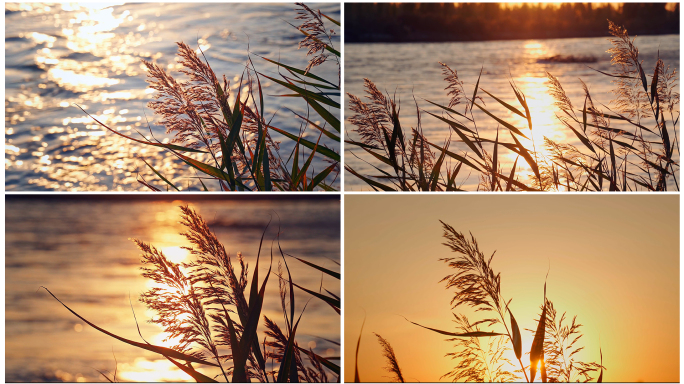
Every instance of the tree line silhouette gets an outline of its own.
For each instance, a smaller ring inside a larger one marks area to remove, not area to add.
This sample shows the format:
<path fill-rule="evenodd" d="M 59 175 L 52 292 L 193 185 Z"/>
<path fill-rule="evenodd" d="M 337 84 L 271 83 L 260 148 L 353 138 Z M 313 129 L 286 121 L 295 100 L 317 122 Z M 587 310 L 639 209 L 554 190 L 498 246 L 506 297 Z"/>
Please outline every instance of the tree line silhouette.
<path fill-rule="evenodd" d="M 519 6 L 504 6 L 497 3 L 345 3 L 345 42 L 423 42 L 500 40 L 607 36 L 607 19 L 625 27 L 634 35 L 665 34 L 679 34 L 679 4 L 653 3 L 627 3 L 621 4 L 563 3 L 558 6 L 548 6 L 543 3 L 532 4 L 524 3 Z"/>

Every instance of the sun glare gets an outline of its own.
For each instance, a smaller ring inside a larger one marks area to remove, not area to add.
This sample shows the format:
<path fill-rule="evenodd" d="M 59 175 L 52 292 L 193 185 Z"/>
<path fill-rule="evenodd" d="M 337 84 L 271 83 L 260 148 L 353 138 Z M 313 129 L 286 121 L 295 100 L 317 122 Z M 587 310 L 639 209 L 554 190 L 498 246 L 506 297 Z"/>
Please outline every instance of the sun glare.
<path fill-rule="evenodd" d="M 187 257 L 189 253 L 186 249 L 178 246 L 172 246 L 168 247 L 163 247 L 161 250 L 167 259 L 175 263 L 180 263 L 184 261 Z"/>
<path fill-rule="evenodd" d="M 187 374 L 182 371 L 175 366 L 168 360 L 157 360 L 151 361 L 144 358 L 137 358 L 132 365 L 125 363 L 119 364 L 118 369 L 117 378 L 129 381 L 138 382 L 185 382 L 188 378 Z"/>
<path fill-rule="evenodd" d="M 547 154 L 544 148 L 544 138 L 547 137 L 552 140 L 559 142 L 564 142 L 566 136 L 555 114 L 554 98 L 549 95 L 546 83 L 548 79 L 541 77 L 536 77 L 529 74 L 514 79 L 515 83 L 521 90 L 525 96 L 532 118 L 532 131 L 529 130 L 529 124 L 527 120 L 517 115 L 513 114 L 513 125 L 517 127 L 522 128 L 522 132 L 532 140 L 521 138 L 521 142 L 529 151 L 534 151 L 543 156 Z M 510 152 L 511 162 L 515 160 L 517 154 Z M 518 165 L 525 166 L 525 162 L 518 161 Z"/>

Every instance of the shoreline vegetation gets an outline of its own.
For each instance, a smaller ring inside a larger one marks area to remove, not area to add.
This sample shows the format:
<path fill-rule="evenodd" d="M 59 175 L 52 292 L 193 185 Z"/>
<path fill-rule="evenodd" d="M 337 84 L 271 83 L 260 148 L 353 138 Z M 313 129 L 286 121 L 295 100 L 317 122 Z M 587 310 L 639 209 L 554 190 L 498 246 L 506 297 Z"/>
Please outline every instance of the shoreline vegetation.
<path fill-rule="evenodd" d="M 138 131 L 143 140 L 118 132 L 116 127 L 107 126 L 76 105 L 88 116 L 106 130 L 137 143 L 159 147 L 188 166 L 187 180 L 194 180 L 202 190 L 215 189 L 221 191 L 334 191 L 340 168 L 339 148 L 331 147 L 340 142 L 339 102 L 334 99 L 340 97 L 341 53 L 333 47 L 334 28 L 341 26 L 338 21 L 302 3 L 296 3 L 296 20 L 302 23 L 298 26 L 289 24 L 303 35 L 297 47 L 306 49 L 309 60 L 307 67 L 302 69 L 249 52 L 237 87 L 231 85 L 226 75 L 220 76 L 213 71 L 201 48 L 194 49 L 183 42 L 178 42 L 177 61 L 183 66 L 174 76 L 156 63 L 142 59 L 150 88 L 156 91 L 154 98 L 148 105 L 172 139 L 162 141 L 154 137 L 150 127 L 148 136 Z M 302 111 L 277 111 L 282 114 L 289 114 L 291 123 L 284 127 L 272 126 L 273 116 L 268 116 L 264 106 L 275 97 L 293 97 L 303 99 Z M 148 181 L 138 173 L 137 181 L 152 191 L 179 191 L 183 188 L 182 181 L 168 179 L 141 156 L 137 156 L 154 173 L 156 179 Z M 327 62 L 337 66 L 338 79 L 324 79 L 314 74 L 313 69 Z M 268 65 L 278 70 L 279 79 L 258 72 L 252 60 L 253 56 L 266 61 Z M 262 92 L 262 82 L 271 81 L 288 94 L 269 95 Z M 290 153 L 282 153 L 279 138 L 292 141 L 296 144 Z M 305 139 L 308 130 L 313 131 L 312 140 Z M 183 153 L 193 153 L 195 157 L 187 156 Z"/>
<path fill-rule="evenodd" d="M 595 71 L 612 79 L 614 86 L 610 100 L 591 94 L 587 85 L 580 78 L 585 98 L 571 101 L 559 80 L 547 71 L 548 96 L 553 98 L 556 118 L 579 140 L 578 146 L 554 141 L 545 136 L 542 142 L 534 142 L 532 116 L 525 95 L 512 78 L 508 80 L 515 97 L 494 95 L 486 90 L 487 80 L 481 68 L 474 90 L 466 89 L 456 70 L 441 62 L 448 103 L 423 100 L 441 109 L 440 115 L 422 109 L 414 96 L 417 126 L 406 129 L 400 118 L 401 107 L 395 96 L 383 92 L 368 78 L 364 78 L 365 98 L 348 93 L 349 107 L 353 113 L 347 120 L 354 128 L 348 129 L 347 153 L 366 163 L 374 169 L 374 174 L 363 174 L 347 164 L 345 170 L 377 191 L 462 191 L 466 180 L 472 177 L 479 179 L 477 191 L 654 191 L 679 190 L 679 141 L 677 131 L 679 120 L 678 72 L 676 68 L 669 68 L 659 56 L 656 63 L 644 63 L 634 40 L 623 27 L 609 20 L 611 68 L 610 72 Z M 424 136 L 421 123 L 423 113 L 429 119 L 435 118 L 446 124 L 442 143 Z M 524 125 L 514 126 L 508 117 L 490 112 L 490 103 L 498 103 L 525 121 Z M 517 157 L 511 169 L 504 169 L 499 158 L 503 153 L 512 153 Z M 485 137 L 480 134 L 486 126 L 491 132 L 496 126 L 496 137 Z M 473 115 L 474 107 L 486 115 L 484 125 L 481 117 Z M 430 99 L 438 100 L 439 95 L 435 94 Z"/>
<path fill-rule="evenodd" d="M 173 344 L 170 348 L 149 343 L 137 327 L 141 342 L 116 335 L 88 321 L 62 301 L 46 287 L 41 287 L 71 313 L 96 330 L 125 343 L 161 355 L 197 382 L 310 382 L 339 382 L 340 365 L 330 361 L 340 359 L 334 356 L 323 357 L 315 353 L 312 347 L 302 348 L 296 341 L 298 326 L 311 300 L 322 301 L 339 315 L 341 308 L 340 297 L 325 289 L 322 276 L 327 275 L 339 282 L 342 274 L 284 252 L 280 245 L 280 226 L 276 237 L 271 240 L 270 258 L 261 250 L 270 223 L 266 224 L 257 249 L 255 265 L 252 272 L 240 251 L 232 255 L 196 210 L 186 205 L 180 207 L 181 224 L 187 229 L 182 234 L 192 246 L 181 247 L 191 254 L 191 261 L 176 263 L 169 260 L 162 250 L 138 239 L 133 240 L 141 251 L 142 275 L 156 284 L 140 296 L 139 301 L 156 314 L 149 322 L 160 326 L 166 334 L 165 341 Z M 318 292 L 298 285 L 290 273 L 286 256 L 292 261 L 305 264 L 313 275 L 321 273 L 321 285 Z M 271 284 L 278 280 L 280 305 L 283 319 L 270 319 L 266 314 L 271 308 L 264 308 L 265 290 L 270 277 Z M 118 382 L 115 372 L 98 371 L 108 382 Z M 295 300 L 295 287 L 307 295 L 308 299 L 304 304 Z M 208 376 L 207 367 L 213 367 L 215 376 Z M 264 270 L 264 263 L 268 263 L 268 272 L 260 277 Z M 277 262 L 277 272 L 274 267 L 274 257 Z M 133 311 L 133 317 L 137 325 L 138 321 Z M 204 372 L 194 369 L 202 366 Z M 260 323 L 266 330 L 261 332 Z M 299 329 L 301 335 L 306 329 Z"/>
<path fill-rule="evenodd" d="M 447 342 L 453 342 L 456 350 L 445 355 L 455 362 L 454 368 L 439 378 L 468 382 L 532 382 L 539 377 L 542 382 L 603 382 L 604 367 L 601 347 L 594 341 L 594 347 L 598 346 L 601 362 L 583 361 L 584 357 L 577 354 L 586 348 L 580 340 L 584 335 L 577 317 L 556 310 L 552 301 L 547 298 L 547 280 L 543 288 L 543 300 L 540 306 L 535 329 L 521 329 L 511 309 L 513 299 L 503 295 L 501 289 L 501 273 L 492 269 L 492 261 L 497 251 L 486 257 L 473 234 L 466 235 L 440 220 L 443 230 L 444 243 L 456 256 L 438 259 L 452 268 L 452 273 L 441 280 L 447 290 L 454 290 L 454 295 L 451 303 L 456 332 L 431 328 L 403 318 L 411 324 L 448 337 Z M 398 358 L 389 340 L 374 332 L 382 349 L 386 361 L 385 370 L 390 373 L 391 382 L 405 382 Z M 363 382 L 358 365 L 358 355 L 365 318 L 356 345 L 354 382 Z M 476 312 L 482 312 L 479 317 L 490 317 L 471 322 L 466 315 L 457 311 L 467 306 Z M 523 339 L 533 338 L 529 353 L 523 351 Z M 516 362 L 509 358 L 511 351 L 515 352 Z"/>
<path fill-rule="evenodd" d="M 622 25 L 634 35 L 650 35 L 679 34 L 679 3 L 626 3 L 622 4 L 564 3 L 557 6 L 526 4 L 519 6 L 506 6 L 496 3 L 463 3 L 459 4 L 425 3 L 346 3 L 345 8 L 345 43 L 418 43 L 569 38 L 592 37 L 609 37 L 605 27 L 606 19 Z"/>

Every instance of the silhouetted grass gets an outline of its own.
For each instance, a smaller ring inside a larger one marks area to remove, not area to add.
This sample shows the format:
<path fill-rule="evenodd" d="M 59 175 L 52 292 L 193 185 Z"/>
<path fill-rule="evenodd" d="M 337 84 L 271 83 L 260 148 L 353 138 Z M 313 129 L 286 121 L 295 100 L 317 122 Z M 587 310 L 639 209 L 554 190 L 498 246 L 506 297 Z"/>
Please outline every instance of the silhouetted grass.
<path fill-rule="evenodd" d="M 165 341 L 172 341 L 176 344 L 170 348 L 151 345 L 137 329 L 144 344 L 111 333 L 86 320 L 60 301 L 69 311 L 97 330 L 126 343 L 162 355 L 197 382 L 216 382 L 217 377 L 209 377 L 194 369 L 191 363 L 221 368 L 221 377 L 227 382 L 247 382 L 254 380 L 261 382 L 326 382 L 340 378 L 340 367 L 310 350 L 299 347 L 296 338 L 299 322 L 306 308 L 297 316 L 295 308 L 294 286 L 327 303 L 339 314 L 340 298 L 332 294 L 327 295 L 313 292 L 294 283 L 282 249 L 278 246 L 282 262 L 278 261 L 278 277 L 284 322 L 284 328 L 264 315 L 263 320 L 267 330 L 263 336 L 258 335 L 257 328 L 261 320 L 265 289 L 269 279 L 273 262 L 272 249 L 268 271 L 261 281 L 259 275 L 259 263 L 264 259 L 260 254 L 266 228 L 259 244 L 256 262 L 250 281 L 247 264 L 239 251 L 233 258 L 199 214 L 187 206 L 182 206 L 181 222 L 188 230 L 183 234 L 193 246 L 185 247 L 195 259 L 186 263 L 175 263 L 167 259 L 163 252 L 145 242 L 134 240 L 142 252 L 143 276 L 160 285 L 141 294 L 140 301 L 159 315 L 149 321 L 161 326 L 167 334 Z M 306 265 L 340 280 L 340 274 L 298 258 Z M 269 360 L 278 367 L 277 369 L 266 369 Z M 249 295 L 245 292 L 249 285 Z M 55 299 L 60 300 L 48 290 Z"/>
<path fill-rule="evenodd" d="M 114 133 L 141 144 L 161 147 L 188 166 L 202 186 L 204 190 L 209 190 L 205 181 L 217 183 L 220 191 L 307 191 L 320 190 L 331 191 L 338 174 L 340 157 L 338 151 L 319 144 L 323 135 L 340 143 L 339 103 L 330 96 L 340 96 L 339 74 L 340 54 L 332 45 L 333 30 L 325 26 L 324 19 L 339 26 L 339 22 L 298 2 L 297 19 L 303 21 L 299 27 L 293 26 L 304 36 L 298 47 L 306 49 L 311 58 L 306 68 L 300 69 L 266 57 L 262 59 L 278 67 L 280 80 L 257 71 L 250 57 L 240 78 L 237 94 L 231 94 L 230 84 L 225 75 L 221 78 L 215 74 L 200 49 L 201 56 L 186 44 L 179 41 L 178 59 L 183 68 L 179 71 L 188 77 L 189 81 L 178 80 L 154 63 L 143 60 L 151 88 L 156 89 L 155 100 L 148 104 L 166 128 L 168 134 L 174 134 L 171 144 L 157 140 L 150 129 L 149 136 L 138 139 L 124 135 L 93 118 L 98 124 Z M 302 98 L 306 103 L 306 114 L 302 115 L 292 112 L 291 121 L 300 127 L 297 135 L 271 124 L 272 119 L 265 116 L 265 103 L 261 83 L 262 78 L 269 79 L 291 93 L 279 96 Z M 336 59 L 338 68 L 337 84 L 313 74 L 311 70 L 327 61 L 331 56 Z M 279 137 L 296 142 L 291 154 L 280 154 L 280 142 L 271 137 L 274 133 Z M 166 186 L 167 190 L 180 189 L 140 156 L 143 161 Z M 318 138 L 315 142 L 303 138 L 309 125 L 317 130 Z M 316 173 L 311 164 L 315 157 L 329 165 Z M 155 191 L 161 190 L 139 177 L 138 182 Z M 202 153 L 202 159 L 188 156 L 184 153 Z M 234 98 L 234 104 L 229 104 L 229 98 Z"/>
<path fill-rule="evenodd" d="M 420 110 L 416 101 L 417 126 L 407 135 L 400 122 L 398 102 L 380 91 L 372 81 L 365 79 L 366 101 L 349 93 L 350 109 L 355 113 L 349 119 L 361 141 L 349 139 L 344 142 L 363 154 L 350 153 L 371 165 L 378 173 L 363 175 L 346 164 L 345 169 L 377 191 L 457 191 L 462 189 L 455 179 L 461 173 L 475 174 L 479 178 L 478 191 L 639 191 L 666 191 L 670 180 L 679 189 L 677 178 L 679 149 L 677 126 L 679 118 L 676 69 L 669 69 L 659 57 L 649 83 L 636 47 L 625 29 L 609 22 L 613 48 L 609 50 L 616 73 L 597 72 L 614 79 L 612 108 L 595 101 L 586 84 L 581 82 L 585 95 L 581 108 L 573 107 L 560 82 L 548 72 L 550 94 L 555 100 L 558 120 L 580 140 L 582 147 L 559 143 L 546 138 L 543 144 L 549 154 L 545 155 L 532 140 L 532 148 L 525 147 L 519 138 L 530 139 L 533 128 L 532 117 L 524 94 L 511 80 L 510 85 L 516 99 L 507 102 L 480 87 L 482 70 L 472 93 L 467 92 L 456 71 L 441 62 L 450 101 L 446 104 L 425 100 L 443 111 L 441 115 Z M 429 142 L 422 133 L 421 116 L 423 112 L 447 124 L 452 129 L 442 143 Z M 508 110 L 526 120 L 528 127 L 517 127 L 492 113 L 486 106 L 484 97 L 488 97 Z M 473 109 L 482 111 L 488 117 L 487 124 L 497 124 L 495 140 L 481 137 Z M 504 149 L 518 156 L 509 170 L 503 169 L 499 156 Z M 532 172 L 526 177 L 521 177 L 517 161 L 526 162 Z M 450 147 L 454 140 L 460 142 L 468 149 L 458 152 Z M 455 110 L 460 105 L 464 105 L 463 112 Z"/>
<path fill-rule="evenodd" d="M 453 381 L 482 382 L 533 382 L 537 376 L 544 382 L 591 381 L 599 370 L 598 383 L 603 381 L 603 362 L 584 362 L 576 354 L 585 348 L 577 343 L 583 336 L 580 329 L 582 325 L 576 322 L 576 316 L 569 325 L 563 312 L 559 320 L 553 304 L 546 296 L 546 282 L 544 286 L 544 298 L 535 330 L 530 330 L 533 340 L 529 354 L 529 364 L 523 363 L 522 337 L 518 323 L 509 307 L 512 299 L 506 299 L 501 291 L 501 275 L 490 266 L 496 251 L 488 259 L 481 250 L 474 236 L 467 237 L 442 221 L 445 240 L 443 244 L 459 256 L 439 259 L 455 271 L 439 281 L 446 283 L 446 289 L 455 291 L 451 303 L 453 311 L 465 305 L 483 316 L 472 324 L 465 314 L 453 313 L 456 332 L 431 328 L 406 320 L 418 326 L 449 337 L 448 341 L 454 342 L 455 351 L 447 354 L 456 364 L 451 371 L 442 376 Z M 394 351 L 387 341 L 378 335 L 389 370 L 399 382 L 404 380 Z M 517 363 L 512 362 L 504 355 L 512 349 L 516 355 Z M 355 382 L 361 382 L 357 369 Z"/>

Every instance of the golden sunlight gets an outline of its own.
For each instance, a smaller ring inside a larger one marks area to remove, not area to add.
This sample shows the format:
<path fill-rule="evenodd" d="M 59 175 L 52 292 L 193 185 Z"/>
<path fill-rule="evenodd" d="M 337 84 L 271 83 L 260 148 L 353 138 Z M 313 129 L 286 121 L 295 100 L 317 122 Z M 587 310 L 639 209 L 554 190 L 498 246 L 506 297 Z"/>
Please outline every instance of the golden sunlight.
<path fill-rule="evenodd" d="M 544 360 L 550 382 L 596 381 L 601 373 L 605 382 L 679 382 L 679 342 L 675 336 L 679 329 L 679 197 L 634 195 L 615 199 L 598 196 L 554 195 L 499 196 L 470 194 L 465 196 L 447 195 L 401 196 L 392 200 L 375 195 L 352 195 L 345 198 L 345 362 L 345 378 L 354 377 L 357 370 L 361 382 L 386 382 L 388 361 L 393 359 L 406 382 L 469 381 L 526 381 L 522 372 L 508 376 L 524 364 L 528 378 L 534 333 L 527 331 L 537 329 L 544 296 L 548 299 L 547 316 L 547 340 L 554 339 Z M 487 316 L 478 311 L 483 297 L 490 301 L 499 300 L 514 314 L 521 338 L 521 362 L 515 354 L 507 334 L 512 327 L 508 312 L 491 311 Z M 490 279 L 474 269 L 486 264 L 495 294 L 470 295 L 475 290 L 459 277 L 472 273 L 482 280 Z M 504 333 L 504 337 L 478 338 L 469 344 L 467 339 L 445 337 L 440 331 L 462 333 L 464 323 L 454 316 L 467 317 L 474 331 Z M 650 323 L 660 325 L 647 335 L 625 340 L 624 334 L 637 334 Z M 394 358 L 390 360 L 375 334 L 381 335 L 391 345 Z M 650 225 L 642 226 L 643 212 L 648 212 Z M 462 352 L 471 353 L 472 360 L 464 363 Z M 643 351 L 661 351 L 657 356 L 644 355 Z M 464 260 L 477 254 L 478 264 Z M 533 382 L 542 381 L 539 368 Z M 370 210 L 379 219 L 368 221 Z M 616 318 L 630 318 L 630 322 L 615 322 Z M 649 263 L 639 262 L 648 253 Z M 530 248 L 530 233 L 536 243 Z M 446 227 L 439 220 L 454 226 Z"/>
<path fill-rule="evenodd" d="M 144 358 L 137 358 L 132 365 L 124 363 L 119 364 L 117 377 L 124 380 L 136 382 L 182 382 L 187 381 L 187 374 L 176 367 L 168 360 L 157 360 L 151 361 Z"/>
<path fill-rule="evenodd" d="M 167 259 L 175 263 L 179 263 L 184 262 L 187 257 L 189 253 L 186 249 L 178 246 L 172 246 L 168 247 L 163 247 L 161 250 Z"/>
<path fill-rule="evenodd" d="M 529 125 L 527 120 L 515 114 L 511 114 L 513 125 L 522 128 L 522 132 L 530 137 L 531 140 L 521 138 L 521 142 L 529 151 L 538 153 L 542 157 L 547 155 L 544 145 L 544 138 L 546 137 L 557 142 L 564 142 L 567 137 L 564 130 L 555 113 L 554 98 L 549 95 L 546 78 L 535 77 L 528 74 L 514 79 L 515 83 L 527 97 L 527 102 L 532 118 L 532 131 L 530 136 Z M 532 170 L 525 161 L 519 161 L 518 166 L 528 171 Z M 518 155 L 516 153 L 510 152 L 508 156 L 512 163 Z M 538 48 L 540 51 L 544 48 Z"/>

